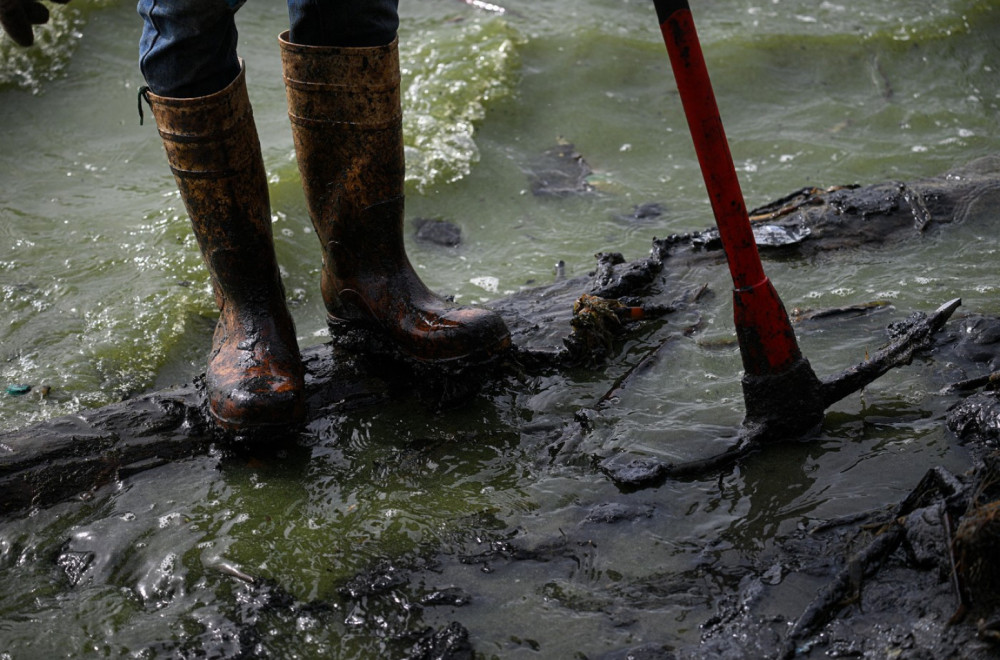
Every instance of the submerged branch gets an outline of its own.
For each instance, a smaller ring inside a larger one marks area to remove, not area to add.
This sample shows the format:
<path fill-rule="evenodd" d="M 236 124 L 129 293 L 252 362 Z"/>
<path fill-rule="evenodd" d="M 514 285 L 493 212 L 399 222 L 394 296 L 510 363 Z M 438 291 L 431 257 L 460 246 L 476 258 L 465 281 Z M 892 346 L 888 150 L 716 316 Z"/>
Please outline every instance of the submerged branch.
<path fill-rule="evenodd" d="M 206 417 L 199 380 L 177 388 L 148 394 L 102 408 L 0 434 L 0 516 L 22 512 L 33 506 L 46 506 L 170 461 L 207 452 L 220 439 Z M 937 177 L 906 184 L 878 184 L 861 188 L 808 189 L 759 210 L 766 228 L 776 239 L 761 247 L 805 256 L 821 250 L 841 250 L 848 247 L 882 246 L 896 238 L 918 235 L 930 224 L 941 226 L 962 218 L 970 203 L 1000 191 L 1000 160 L 992 156 Z M 630 263 L 605 254 L 593 276 L 558 281 L 546 286 L 521 291 L 491 304 L 508 323 L 516 349 L 510 358 L 526 369 L 549 373 L 579 368 L 579 360 L 567 362 L 563 340 L 570 328 L 572 304 L 583 294 L 621 300 L 632 319 L 638 308 L 643 319 L 670 311 L 671 290 L 682 274 L 699 265 L 715 269 L 722 253 L 716 229 L 653 240 L 651 256 Z M 302 351 L 306 364 L 309 419 L 313 421 L 386 400 L 393 392 L 425 389 L 425 381 L 390 368 L 374 369 L 363 354 L 323 345 Z M 668 464 L 649 462 L 614 469 L 607 460 L 602 467 L 618 484 L 641 487 L 667 478 L 704 474 L 738 462 L 773 438 L 776 424 L 745 421 L 736 445 L 716 456 L 684 463 Z M 946 305 L 925 322 L 914 325 L 894 344 L 865 363 L 821 384 L 822 399 L 827 405 L 872 381 L 891 367 L 907 363 L 954 310 Z M 655 348 L 601 398 L 604 405 L 658 358 L 662 347 Z M 578 174 L 584 170 L 576 158 L 563 158 Z M 483 378 L 508 378 L 490 373 Z"/>
<path fill-rule="evenodd" d="M 786 638 L 781 658 L 790 658 L 807 649 L 801 648 L 803 640 L 815 633 L 819 626 L 832 619 L 846 603 L 858 597 L 862 579 L 872 575 L 878 568 L 901 544 L 906 536 L 905 517 L 939 497 L 946 502 L 965 497 L 968 490 L 964 484 L 952 474 L 939 467 L 929 470 L 914 489 L 895 507 L 890 520 L 862 550 L 850 557 L 843 568 L 821 589 L 795 622 Z M 949 553 L 948 562 L 953 565 L 955 560 L 950 556 L 951 542 L 946 545 Z M 950 538 L 950 531 L 945 524 L 945 534 Z M 942 513 L 947 516 L 947 505 Z"/>
<path fill-rule="evenodd" d="M 638 458 L 620 466 L 614 458 L 601 462 L 600 469 L 621 488 L 631 490 L 658 486 L 668 479 L 695 477 L 729 467 L 776 440 L 793 440 L 812 430 L 814 409 L 801 410 L 794 406 L 784 408 L 774 405 L 773 397 L 752 391 L 754 386 L 771 387 L 774 383 L 753 381 L 744 378 L 744 393 L 747 400 L 757 397 L 755 408 L 760 408 L 759 400 L 766 400 L 772 404 L 765 415 L 748 416 L 744 421 L 737 443 L 720 454 L 682 463 L 667 463 L 651 458 Z M 914 314 L 897 331 L 898 339 L 866 361 L 818 384 L 818 396 L 803 396 L 800 400 L 817 400 L 822 407 L 819 412 L 853 392 L 858 391 L 894 367 L 909 364 L 915 353 L 929 346 L 933 335 L 941 329 L 961 303 L 961 299 L 954 299 L 942 305 L 930 315 Z M 792 380 L 793 384 L 808 388 L 813 381 L 801 377 L 802 373 L 789 373 L 781 376 Z M 812 373 L 805 361 L 796 371 Z M 779 376 L 771 376 L 769 380 L 774 381 Z"/>
<path fill-rule="evenodd" d="M 906 326 L 897 340 L 887 347 L 877 352 L 865 361 L 823 381 L 821 392 L 822 399 L 826 407 L 861 389 L 892 369 L 910 363 L 915 353 L 929 346 L 934 333 L 940 330 L 955 311 L 961 304 L 961 299 L 957 298 L 943 304 L 929 316 L 915 315 L 906 321 Z"/>

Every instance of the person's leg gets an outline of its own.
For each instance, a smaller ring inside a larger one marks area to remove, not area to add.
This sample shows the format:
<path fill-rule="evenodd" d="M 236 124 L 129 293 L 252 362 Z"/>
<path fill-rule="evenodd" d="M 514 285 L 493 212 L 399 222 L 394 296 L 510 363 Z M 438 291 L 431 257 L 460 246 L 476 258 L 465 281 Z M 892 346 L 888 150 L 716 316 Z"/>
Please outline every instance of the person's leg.
<path fill-rule="evenodd" d="M 501 317 L 484 309 L 455 306 L 428 290 L 416 274 L 405 253 L 403 234 L 404 168 L 399 62 L 395 34 L 397 24 L 395 0 L 348 1 L 289 0 L 291 20 L 308 39 L 335 45 L 301 44 L 285 33 L 279 39 L 297 158 L 310 216 L 323 248 L 322 292 L 332 326 L 356 322 L 377 327 L 404 352 L 420 360 L 436 361 L 457 359 L 478 362 L 503 352 L 510 344 L 510 335 Z M 338 24 L 328 38 L 318 38 L 308 27 L 317 24 Z M 379 45 L 343 46 L 360 41 Z M 353 29 L 362 39 L 348 36 Z M 313 19 L 315 10 L 323 16 Z"/>
<path fill-rule="evenodd" d="M 386 45 L 395 39 L 398 26 L 398 0 L 288 0 L 290 27 L 290 43 L 315 46 L 369 47 Z"/>
<path fill-rule="evenodd" d="M 267 181 L 241 63 L 236 58 L 232 11 L 222 0 L 143 0 L 139 10 L 145 19 L 142 66 L 151 90 L 145 93 L 210 275 L 220 313 L 206 372 L 206 388 L 210 413 L 221 426 L 241 432 L 264 426 L 295 424 L 304 417 L 304 372 L 274 253 Z M 216 62 L 205 61 L 211 43 L 198 26 L 232 40 Z M 229 63 L 236 61 L 235 77 L 229 73 Z"/>
<path fill-rule="evenodd" d="M 233 15 L 236 8 L 226 0 L 139 0 L 137 10 L 143 21 L 143 29 L 140 39 L 140 68 L 148 86 L 155 94 L 175 98 L 188 98 L 207 95 L 220 91 L 236 78 L 240 70 L 236 50 L 237 32 Z"/>

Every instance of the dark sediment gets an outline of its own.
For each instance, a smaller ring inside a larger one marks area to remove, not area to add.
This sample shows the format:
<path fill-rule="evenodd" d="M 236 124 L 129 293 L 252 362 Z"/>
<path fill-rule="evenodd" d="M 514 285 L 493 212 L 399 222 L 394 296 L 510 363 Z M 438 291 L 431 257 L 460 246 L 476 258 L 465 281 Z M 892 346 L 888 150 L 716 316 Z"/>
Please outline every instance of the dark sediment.
<path fill-rule="evenodd" d="M 885 363 L 906 364 L 917 350 L 963 366 L 963 378 L 949 385 L 955 400 L 947 425 L 971 450 L 975 469 L 961 476 L 933 470 L 893 511 L 861 512 L 851 519 L 801 531 L 749 564 L 736 589 L 704 627 L 702 644 L 693 650 L 648 643 L 606 657 L 766 657 L 802 655 L 898 655 L 902 657 L 994 657 L 997 573 L 989 559 L 1000 550 L 996 519 L 1000 401 L 996 387 L 1000 320 L 973 315 L 943 328 L 923 315 L 899 327 L 903 337 L 919 335 Z M 615 360 L 619 340 L 648 323 L 678 323 L 678 331 L 614 383 L 593 409 L 583 410 L 554 431 L 553 445 L 568 446 L 637 371 L 656 367 L 661 350 L 678 336 L 697 332 L 697 306 L 711 291 L 675 276 L 694 263 L 723 259 L 716 229 L 654 240 L 650 256 L 630 262 L 615 254 L 599 255 L 593 276 L 566 280 L 512 295 L 493 304 L 511 328 L 515 348 L 488 372 L 438 374 L 432 405 L 447 404 L 500 379 L 516 389 L 519 374 L 586 368 Z M 0 514 L 14 515 L 78 495 L 176 459 L 206 452 L 233 440 L 216 432 L 206 418 L 200 380 L 184 385 L 0 435 Z M 989 158 L 927 180 L 798 192 L 752 212 L 761 252 L 786 258 L 863 247 L 885 247 L 972 217 L 972 210 L 1000 203 L 1000 158 Z M 397 396 L 430 377 L 421 367 L 400 362 L 378 346 L 379 339 L 351 332 L 332 343 L 305 350 L 309 423 Z M 468 595 L 443 588 L 416 593 L 407 577 L 424 566 L 378 569 L 345 586 L 340 598 L 369 608 L 463 606 Z M 726 454 L 677 467 L 617 457 L 602 467 L 625 491 L 716 469 L 764 447 L 746 435 Z M 322 620 L 325 604 L 291 602 L 275 585 L 247 582 L 229 656 L 250 645 L 262 611 L 274 611 L 292 616 L 305 611 Z M 456 622 L 438 629 L 414 630 L 401 626 L 396 642 L 404 657 L 472 657 L 468 633 Z M 542 561 L 565 554 L 575 538 L 528 549 L 500 535 L 481 554 L 461 558 L 470 563 Z M 569 148 L 551 154 L 572 165 L 569 174 L 548 173 L 536 193 L 556 196 L 586 189 L 589 167 Z M 817 597 L 796 617 L 773 617 L 762 604 L 780 598 L 791 576 L 801 576 L 816 587 Z M 655 514 L 653 506 L 609 504 L 593 508 L 586 525 L 623 524 Z M 842 383 L 823 392 L 831 400 L 871 376 L 861 364 L 830 380 Z M 816 323 L 835 314 L 866 313 L 867 308 L 802 312 Z M 63 568 L 71 576 L 77 559 L 67 554 Z M 213 642 L 193 642 L 195 651 L 210 649 Z M 636 218 L 652 210 L 636 208 Z"/>
<path fill-rule="evenodd" d="M 600 254 L 593 274 L 520 292 L 491 304 L 510 327 L 515 347 L 506 362 L 487 376 L 501 378 L 517 370 L 559 369 L 603 362 L 610 358 L 616 337 L 639 325 L 695 308 L 705 288 L 680 281 L 672 273 L 701 260 L 723 258 L 716 228 L 654 240 L 650 256 L 630 262 L 618 254 Z M 74 496 L 107 482 L 180 457 L 201 453 L 222 440 L 208 422 L 202 404 L 201 383 L 197 381 L 169 390 L 150 393 L 112 405 L 0 435 L 0 513 L 12 513 Z M 774 250 L 793 255 L 888 244 L 966 219 L 972 209 L 1000 201 L 1000 157 L 989 157 L 936 177 L 914 182 L 803 190 L 752 212 L 762 254 Z M 332 344 L 305 350 L 309 422 L 345 409 L 374 404 L 426 374 L 395 362 L 358 357 L 355 349 L 368 347 L 379 340 L 349 333 Z M 564 191 L 586 191 L 587 163 L 567 144 L 549 152 L 532 185 Z M 586 318 L 573 310 L 583 294 L 642 310 L 643 321 L 632 321 L 590 305 Z M 453 373 L 440 376 L 437 390 L 443 402 L 477 388 L 479 373 L 475 382 L 465 383 Z M 989 351 L 989 346 L 965 344 L 965 351 Z M 823 394 L 833 400 L 832 385 Z"/>

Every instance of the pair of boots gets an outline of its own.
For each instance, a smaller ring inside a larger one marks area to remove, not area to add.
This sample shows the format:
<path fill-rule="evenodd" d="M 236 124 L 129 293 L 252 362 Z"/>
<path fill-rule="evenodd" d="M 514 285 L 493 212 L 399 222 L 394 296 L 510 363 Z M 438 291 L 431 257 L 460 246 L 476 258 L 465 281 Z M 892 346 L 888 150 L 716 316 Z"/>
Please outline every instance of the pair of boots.
<path fill-rule="evenodd" d="M 482 360 L 509 347 L 509 333 L 501 318 L 490 311 L 452 306 L 425 288 L 408 261 L 403 244 L 403 196 L 404 168 L 397 42 L 375 48 L 337 48 L 290 44 L 287 31 L 279 39 L 295 147 L 310 216 L 323 248 L 321 290 L 330 321 L 362 322 L 386 333 L 403 352 L 421 361 Z M 181 100 L 146 94 L 211 278 L 220 315 L 205 376 L 209 410 L 220 426 L 237 431 L 295 423 L 304 419 L 304 371 L 274 252 L 266 175 L 245 83 L 244 70 L 226 89 L 205 97 Z"/>

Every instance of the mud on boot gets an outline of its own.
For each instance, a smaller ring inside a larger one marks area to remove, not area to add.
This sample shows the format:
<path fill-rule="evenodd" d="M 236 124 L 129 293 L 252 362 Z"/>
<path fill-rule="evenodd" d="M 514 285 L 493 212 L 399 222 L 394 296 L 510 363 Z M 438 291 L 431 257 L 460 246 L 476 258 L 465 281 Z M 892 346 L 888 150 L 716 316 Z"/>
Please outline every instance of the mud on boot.
<path fill-rule="evenodd" d="M 457 306 L 430 291 L 418 277 L 406 255 L 403 236 L 405 170 L 397 41 L 374 47 L 316 46 L 292 43 L 287 32 L 279 38 L 294 144 L 309 213 L 323 250 L 322 293 L 331 322 L 348 322 L 377 329 L 413 361 L 483 363 L 504 352 L 510 346 L 510 334 L 498 314 L 479 308 Z"/>
<path fill-rule="evenodd" d="M 304 372 L 292 319 L 287 309 L 273 244 L 267 182 L 242 65 L 236 79 L 220 92 L 196 98 L 171 98 L 143 92 L 156 120 L 170 165 L 210 275 L 220 316 L 215 331 L 205 379 L 209 413 L 220 427 L 239 433 L 249 429 L 294 426 L 304 419 Z"/>

